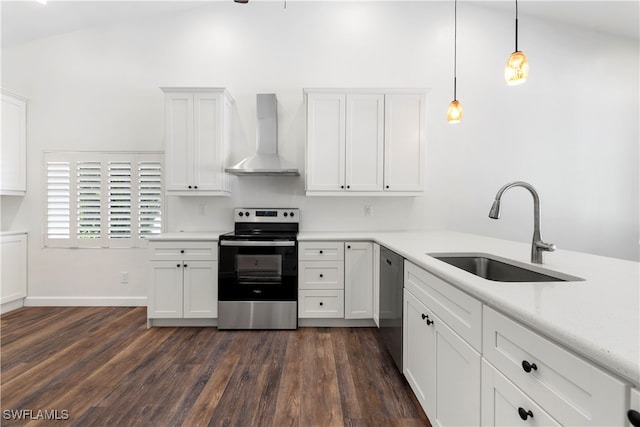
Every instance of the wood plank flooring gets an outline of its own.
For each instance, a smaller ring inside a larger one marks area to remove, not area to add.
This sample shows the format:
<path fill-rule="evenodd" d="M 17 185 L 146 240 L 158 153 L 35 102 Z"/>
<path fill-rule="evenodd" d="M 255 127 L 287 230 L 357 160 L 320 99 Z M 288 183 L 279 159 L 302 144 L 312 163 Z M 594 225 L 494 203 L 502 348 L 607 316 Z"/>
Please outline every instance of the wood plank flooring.
<path fill-rule="evenodd" d="M 166 426 L 431 426 L 406 382 L 396 369 L 389 354 L 383 349 L 375 328 L 301 328 L 295 331 L 219 331 L 215 328 L 146 328 L 146 308 L 104 307 L 25 307 L 1 316 L 0 367 L 1 425 Z M 12 418 L 11 410 L 26 417 L 26 421 Z M 52 416 L 69 419 L 45 422 L 41 419 Z"/>

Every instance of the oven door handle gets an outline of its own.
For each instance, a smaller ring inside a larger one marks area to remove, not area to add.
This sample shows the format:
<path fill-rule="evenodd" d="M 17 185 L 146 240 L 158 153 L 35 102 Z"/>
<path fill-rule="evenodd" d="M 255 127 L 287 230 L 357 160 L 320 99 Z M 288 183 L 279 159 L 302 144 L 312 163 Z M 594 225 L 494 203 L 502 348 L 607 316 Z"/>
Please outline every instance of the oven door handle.
<path fill-rule="evenodd" d="M 221 246 L 253 247 L 259 246 L 262 247 L 290 247 L 295 246 L 296 242 L 294 241 L 254 241 L 236 240 L 238 241 L 230 240 L 224 240 L 219 242 Z"/>

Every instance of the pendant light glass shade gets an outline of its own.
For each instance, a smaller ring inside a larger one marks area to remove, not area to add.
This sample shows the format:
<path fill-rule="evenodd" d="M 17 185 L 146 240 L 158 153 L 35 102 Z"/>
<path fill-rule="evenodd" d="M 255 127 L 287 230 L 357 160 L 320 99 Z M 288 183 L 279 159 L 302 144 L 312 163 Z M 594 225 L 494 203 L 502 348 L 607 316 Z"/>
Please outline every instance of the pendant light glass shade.
<path fill-rule="evenodd" d="M 505 79 L 508 85 L 516 85 L 524 83 L 527 79 L 529 72 L 529 67 L 526 55 L 520 51 L 516 51 L 511 54 L 506 63 L 505 70 Z"/>
<path fill-rule="evenodd" d="M 526 55 L 518 49 L 518 1 L 515 0 L 516 13 L 515 20 L 515 49 L 508 59 L 505 66 L 505 79 L 508 85 L 516 85 L 524 83 L 527 80 L 529 72 L 529 67 Z"/>
<path fill-rule="evenodd" d="M 459 123 L 462 118 L 462 107 L 461 103 L 457 100 L 453 100 L 449 105 L 447 113 L 447 119 L 449 123 Z"/>

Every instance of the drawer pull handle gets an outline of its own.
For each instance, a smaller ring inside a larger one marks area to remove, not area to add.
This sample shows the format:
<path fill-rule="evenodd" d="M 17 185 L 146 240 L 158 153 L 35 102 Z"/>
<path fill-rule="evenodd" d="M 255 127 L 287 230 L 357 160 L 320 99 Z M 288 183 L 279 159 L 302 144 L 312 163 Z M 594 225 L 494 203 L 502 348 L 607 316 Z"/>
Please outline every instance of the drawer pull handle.
<path fill-rule="evenodd" d="M 421 316 L 424 321 L 426 318 L 426 323 L 427 325 L 431 325 L 435 322 L 434 321 L 430 319 L 428 315 L 422 314 Z"/>
<path fill-rule="evenodd" d="M 528 418 L 529 417 L 533 418 L 533 414 L 531 410 L 527 411 L 521 407 L 519 407 L 518 410 L 519 415 L 521 419 L 526 421 Z"/>
<path fill-rule="evenodd" d="M 522 367 L 525 372 L 529 373 L 533 370 L 537 370 L 538 369 L 536 364 L 534 363 L 529 363 L 529 362 L 525 360 L 523 361 L 522 362 Z"/>
<path fill-rule="evenodd" d="M 628 419 L 633 427 L 640 427 L 640 412 L 639 412 L 635 410 L 629 410 L 627 414 Z"/>

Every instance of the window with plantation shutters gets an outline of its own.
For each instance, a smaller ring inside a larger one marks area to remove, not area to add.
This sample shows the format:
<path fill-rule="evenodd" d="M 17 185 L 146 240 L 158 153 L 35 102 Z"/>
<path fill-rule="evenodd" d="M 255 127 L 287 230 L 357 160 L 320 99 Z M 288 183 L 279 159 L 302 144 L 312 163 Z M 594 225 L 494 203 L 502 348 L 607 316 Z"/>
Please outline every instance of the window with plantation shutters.
<path fill-rule="evenodd" d="M 163 204 L 162 193 L 162 154 L 156 153 L 55 152 L 45 154 L 46 198 L 45 245 L 49 247 L 93 247 L 97 248 L 112 247 L 138 247 L 144 238 L 162 231 Z"/>

